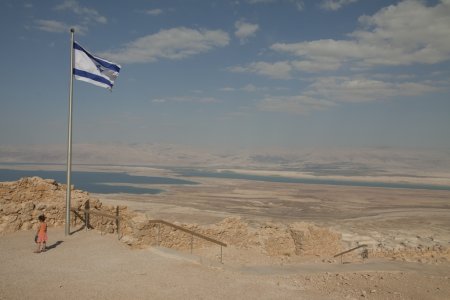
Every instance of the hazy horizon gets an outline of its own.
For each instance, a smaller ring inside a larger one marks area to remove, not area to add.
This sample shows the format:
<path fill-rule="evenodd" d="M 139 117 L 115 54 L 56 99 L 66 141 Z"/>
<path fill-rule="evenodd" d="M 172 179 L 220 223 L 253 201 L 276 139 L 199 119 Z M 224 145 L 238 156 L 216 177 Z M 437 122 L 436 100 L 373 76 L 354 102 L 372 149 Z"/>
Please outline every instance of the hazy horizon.
<path fill-rule="evenodd" d="M 205 149 L 171 144 L 138 144 L 111 143 L 107 144 L 74 144 L 72 151 L 73 165 L 101 165 L 162 167 L 166 166 L 179 167 L 187 166 L 201 168 L 207 167 L 218 168 L 243 168 L 267 170 L 282 170 L 306 173 L 319 176 L 327 175 L 362 176 L 421 176 L 450 178 L 450 148 L 436 149 L 390 148 L 296 148 L 272 150 L 268 149 L 223 151 L 209 151 Z M 5 146 L 0 144 L 0 164 L 4 165 L 17 163 L 66 164 L 66 145 L 62 144 L 56 145 L 43 144 L 39 145 Z"/>

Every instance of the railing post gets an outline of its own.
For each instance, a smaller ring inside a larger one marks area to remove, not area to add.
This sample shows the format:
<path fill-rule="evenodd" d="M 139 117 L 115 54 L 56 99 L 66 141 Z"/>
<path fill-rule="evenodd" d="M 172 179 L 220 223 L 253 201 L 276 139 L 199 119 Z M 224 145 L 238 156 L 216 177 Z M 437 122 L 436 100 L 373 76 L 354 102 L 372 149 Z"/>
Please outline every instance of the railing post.
<path fill-rule="evenodd" d="M 88 217 L 89 213 L 88 210 L 85 210 L 85 230 L 88 231 Z"/>
<path fill-rule="evenodd" d="M 223 248 L 221 244 L 220 247 L 220 261 L 223 265 L 223 261 L 222 250 Z"/>
<path fill-rule="evenodd" d="M 85 213 L 85 227 L 86 231 L 88 231 L 89 223 L 90 206 L 90 202 L 91 201 L 87 200 L 84 205 Z"/>
<path fill-rule="evenodd" d="M 161 223 L 158 223 L 158 231 L 157 242 L 158 246 L 160 246 L 161 240 L 160 232 L 161 230 Z"/>
<path fill-rule="evenodd" d="M 117 232 L 118 240 L 120 240 L 119 227 L 119 208 L 117 205 L 116 210 L 116 222 Z"/>

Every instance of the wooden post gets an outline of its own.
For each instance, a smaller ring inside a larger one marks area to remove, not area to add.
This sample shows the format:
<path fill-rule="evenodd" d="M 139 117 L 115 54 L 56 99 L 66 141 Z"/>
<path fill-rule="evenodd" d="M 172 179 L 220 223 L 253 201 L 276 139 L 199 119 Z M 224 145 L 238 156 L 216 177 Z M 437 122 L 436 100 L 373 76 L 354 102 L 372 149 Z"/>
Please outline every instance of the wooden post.
<path fill-rule="evenodd" d="M 85 210 L 85 230 L 88 231 L 88 212 L 89 211 Z"/>
<path fill-rule="evenodd" d="M 191 255 L 193 252 L 193 242 L 194 236 L 192 233 L 191 238 Z"/>
<path fill-rule="evenodd" d="M 161 232 L 160 234 L 161 229 L 161 225 L 162 224 L 158 223 L 158 230 L 157 243 L 159 247 L 161 242 L 161 235 L 160 237 Z"/>
<path fill-rule="evenodd" d="M 116 210 L 116 222 L 117 232 L 118 240 L 120 240 L 119 229 L 119 208 L 117 205 Z"/>
<path fill-rule="evenodd" d="M 89 217 L 90 203 L 88 199 L 85 203 L 85 230 L 88 231 L 89 225 L 89 219 L 90 215 Z"/>

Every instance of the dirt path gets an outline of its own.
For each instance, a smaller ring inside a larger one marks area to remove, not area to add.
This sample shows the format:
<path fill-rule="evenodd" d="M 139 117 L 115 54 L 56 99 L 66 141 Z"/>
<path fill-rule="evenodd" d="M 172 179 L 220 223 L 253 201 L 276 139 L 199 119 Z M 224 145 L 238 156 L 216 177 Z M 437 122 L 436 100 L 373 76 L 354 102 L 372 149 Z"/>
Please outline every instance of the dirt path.
<path fill-rule="evenodd" d="M 168 250 L 151 248 L 139 250 L 131 250 L 112 235 L 101 236 L 98 232 L 89 232 L 81 231 L 68 237 L 64 236 L 64 228 L 50 228 L 49 233 L 49 244 L 51 249 L 44 253 L 34 254 L 33 231 L 24 231 L 0 237 L 0 299 L 30 299 L 35 297 L 50 299 L 259 299 L 358 299 L 362 297 L 372 299 L 447 299 L 450 294 L 450 268 L 448 264 L 434 265 L 410 264 L 378 262 L 346 265 L 330 264 L 311 264 L 276 266 L 239 266 L 231 264 L 201 263 L 198 257 Z"/>

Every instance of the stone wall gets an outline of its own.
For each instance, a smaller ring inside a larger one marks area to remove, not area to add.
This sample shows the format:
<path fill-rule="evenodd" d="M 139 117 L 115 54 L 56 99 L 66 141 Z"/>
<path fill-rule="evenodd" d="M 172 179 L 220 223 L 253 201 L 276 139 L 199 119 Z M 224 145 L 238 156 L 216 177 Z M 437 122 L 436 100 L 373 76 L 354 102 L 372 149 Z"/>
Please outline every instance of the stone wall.
<path fill-rule="evenodd" d="M 37 227 L 38 221 L 38 216 L 44 214 L 49 227 L 61 226 L 65 223 L 66 205 L 66 185 L 57 183 L 55 180 L 36 177 L 23 178 L 18 181 L 12 182 L 4 182 L 0 183 L 0 233 L 14 232 L 20 230 L 29 230 Z M 129 214 L 126 207 L 120 207 L 104 206 L 101 202 L 84 191 L 71 189 L 71 206 L 76 209 L 85 208 L 87 203 L 93 211 L 110 214 L 114 214 L 118 212 L 125 218 L 129 218 Z M 113 233 L 116 231 L 116 226 L 115 221 L 107 218 L 99 218 L 94 216 L 90 218 L 90 227 L 104 232 Z M 73 227 L 81 224 L 80 220 L 74 218 L 74 214 L 72 213 L 71 223 Z"/>
<path fill-rule="evenodd" d="M 320 227 L 310 223 L 301 222 L 286 224 L 269 222 L 250 225 L 240 218 L 233 217 L 225 219 L 218 223 L 205 226 L 175 223 L 174 224 L 223 242 L 233 248 L 242 250 L 250 249 L 271 257 L 291 257 L 298 256 L 330 259 L 335 254 L 355 246 L 355 243 L 344 243 L 342 234 L 328 228 Z M 127 206 L 107 206 L 85 191 L 71 189 L 71 206 L 76 209 L 89 208 L 91 211 L 120 217 L 119 224 L 113 219 L 93 214 L 89 216 L 89 228 L 110 234 L 118 234 L 121 241 L 132 247 L 144 247 L 150 245 L 155 245 L 182 250 L 190 249 L 192 240 L 193 249 L 213 247 L 218 247 L 212 243 L 191 235 L 181 230 L 169 226 L 152 223 L 145 214 L 127 210 Z M 46 216 L 49 227 L 62 226 L 65 222 L 65 210 L 66 186 L 58 183 L 54 180 L 31 177 L 12 182 L 0 182 L 0 234 L 37 228 L 38 216 L 42 214 Z M 431 262 L 450 261 L 450 251 L 448 247 L 434 242 L 414 244 L 394 244 L 390 246 L 380 245 L 375 240 L 369 248 L 369 257 L 388 257 L 392 259 Z M 84 213 L 78 217 L 72 213 L 72 230 L 84 229 Z M 345 255 L 346 260 L 357 260 L 360 250 Z"/>
<path fill-rule="evenodd" d="M 48 226 L 58 226 L 63 224 L 65 212 L 65 186 L 58 184 L 56 181 L 49 179 L 44 180 L 36 176 L 31 178 L 23 178 L 16 182 L 8 182 L 0 183 L 0 232 L 13 232 L 19 230 L 28 230 L 34 227 L 38 222 L 37 217 L 42 214 L 46 214 Z M 81 201 L 88 198 L 87 194 L 80 191 L 74 191 L 73 195 L 74 201 Z"/>
<path fill-rule="evenodd" d="M 260 249 L 261 253 L 270 256 L 284 256 L 305 255 L 326 256 L 341 251 L 340 235 L 325 228 L 321 228 L 305 223 L 296 223 L 289 225 L 269 222 L 252 227 L 240 218 L 227 218 L 218 223 L 207 226 L 200 226 L 196 224 L 175 224 L 223 242 L 238 249 Z M 0 233 L 5 233 L 36 228 L 38 215 L 45 214 L 49 226 L 62 226 L 65 221 L 65 208 L 66 186 L 51 179 L 44 179 L 37 177 L 23 178 L 18 181 L 0 183 Z M 121 241 L 133 247 L 139 247 L 158 244 L 164 247 L 179 249 L 190 249 L 193 235 L 169 226 L 151 223 L 147 216 L 141 213 L 130 211 L 124 206 L 115 207 L 104 205 L 96 198 L 83 191 L 72 189 L 71 196 L 71 204 L 73 208 L 78 209 L 88 208 L 92 211 L 112 215 L 117 215 L 121 218 L 118 225 L 114 219 L 91 214 L 89 218 L 89 228 L 98 230 L 104 233 L 116 234 L 119 228 L 119 236 Z M 78 217 L 72 213 L 71 224 L 73 230 L 79 229 L 84 226 L 84 213 Z M 203 248 L 216 246 L 212 243 L 196 237 L 193 248 Z"/>

